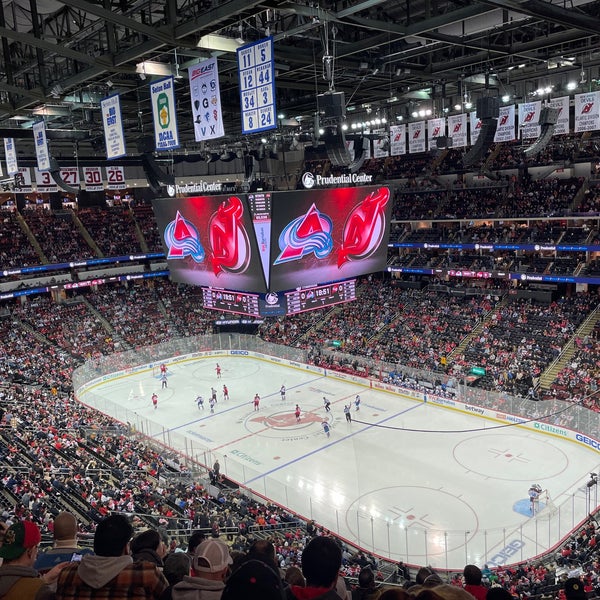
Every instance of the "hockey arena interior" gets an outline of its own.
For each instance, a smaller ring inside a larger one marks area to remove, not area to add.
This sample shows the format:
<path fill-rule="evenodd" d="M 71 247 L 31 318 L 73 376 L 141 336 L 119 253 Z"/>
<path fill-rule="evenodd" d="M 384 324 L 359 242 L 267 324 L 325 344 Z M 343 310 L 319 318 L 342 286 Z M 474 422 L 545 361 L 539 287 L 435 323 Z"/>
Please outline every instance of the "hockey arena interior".
<path fill-rule="evenodd" d="M 258 557 L 277 577 L 276 598 L 379 599 L 458 600 L 449 587 L 481 600 L 583 600 L 600 594 L 598 487 L 600 443 L 600 2 L 577 0 L 567 7 L 555 2 L 345 0 L 341 2 L 170 0 L 163 2 L 4 1 L 0 26 L 0 394 L 0 597 L 33 598 L 23 580 L 53 599 L 107 597 L 198 598 L 216 551 L 224 553 L 217 598 L 254 598 L 237 575 Z M 154 591 L 116 591 L 123 573 L 90 587 L 82 574 L 103 552 L 100 540 L 112 518 L 122 519 L 127 568 L 153 578 Z M 307 556 L 325 537 L 341 553 L 337 577 L 331 586 L 315 585 Z M 176 574 L 170 567 L 185 554 L 187 560 Z"/>

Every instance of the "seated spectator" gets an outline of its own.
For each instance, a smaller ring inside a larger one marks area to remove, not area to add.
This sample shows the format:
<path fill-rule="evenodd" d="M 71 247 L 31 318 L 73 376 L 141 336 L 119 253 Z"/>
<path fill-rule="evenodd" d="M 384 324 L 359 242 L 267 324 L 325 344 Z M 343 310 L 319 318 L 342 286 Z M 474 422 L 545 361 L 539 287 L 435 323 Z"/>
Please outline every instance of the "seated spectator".
<path fill-rule="evenodd" d="M 303 551 L 301 559 L 302 572 L 306 580 L 306 587 L 290 586 L 286 591 L 289 600 L 302 600 L 308 598 L 312 600 L 340 600 L 335 588 L 342 561 L 341 549 L 334 539 L 326 536 L 312 538 Z"/>
<path fill-rule="evenodd" d="M 486 600 L 488 590 L 489 589 L 482 585 L 482 571 L 475 565 L 466 565 L 463 571 L 464 583 L 465 581 L 464 589 L 478 600 Z"/>
<path fill-rule="evenodd" d="M 57 600 L 66 600 L 102 598 L 111 598 L 111 600 L 124 600 L 159 599 L 169 584 L 156 565 L 145 561 L 134 562 L 130 554 L 129 542 L 133 533 L 133 529 L 127 518 L 121 514 L 113 514 L 100 522 L 96 529 L 94 539 L 94 555 L 85 555 L 79 563 L 71 563 L 64 568 L 59 577 L 56 596 Z"/>
<path fill-rule="evenodd" d="M 221 597 L 222 600 L 285 600 L 284 587 L 278 572 L 273 569 L 267 564 L 260 560 L 254 559 L 250 559 L 243 563 L 228 579 Z"/>
<path fill-rule="evenodd" d="M 149 529 L 140 533 L 133 538 L 130 545 L 133 561 L 147 561 L 152 563 L 161 568 L 163 567 L 163 560 L 167 551 L 166 546 L 159 533 L 155 530 Z"/>
<path fill-rule="evenodd" d="M 233 561 L 229 553 L 229 548 L 222 540 L 211 538 L 203 541 L 197 546 L 192 564 L 192 575 L 185 576 L 182 581 L 172 588 L 172 596 L 173 600 L 183 599 L 188 600 L 196 599 L 209 600 L 219 600 L 225 586 L 224 582 L 227 576 L 229 568 Z"/>
<path fill-rule="evenodd" d="M 69 562 L 73 560 L 77 560 L 77 556 L 82 556 L 86 554 L 93 554 L 93 551 L 89 548 L 80 547 L 77 542 L 77 538 L 78 526 L 76 517 L 71 512 L 60 512 L 54 520 L 54 543 L 52 547 L 38 554 L 34 567 L 41 573 L 45 573 L 58 564 L 62 562 Z"/>
<path fill-rule="evenodd" d="M 352 600 L 376 600 L 380 595 L 382 590 L 381 587 L 376 584 L 374 573 L 370 567 L 365 567 L 361 569 L 358 578 L 358 587 L 352 591 Z"/>
<path fill-rule="evenodd" d="M 57 566 L 43 577 L 34 568 L 35 563 L 41 538 L 41 533 L 37 525 L 29 521 L 20 521 L 11 525 L 6 532 L 0 551 L 0 556 L 3 560 L 0 570 L 0 597 L 7 600 L 51 600 L 56 597 L 49 584 L 55 581 L 60 571 L 67 563 Z"/>

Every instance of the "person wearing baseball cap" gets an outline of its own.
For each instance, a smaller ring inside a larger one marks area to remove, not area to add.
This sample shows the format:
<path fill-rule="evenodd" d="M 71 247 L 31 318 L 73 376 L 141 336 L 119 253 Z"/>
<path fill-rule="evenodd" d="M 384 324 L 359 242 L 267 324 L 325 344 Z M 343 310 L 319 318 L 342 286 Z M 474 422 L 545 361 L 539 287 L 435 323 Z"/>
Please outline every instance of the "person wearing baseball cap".
<path fill-rule="evenodd" d="M 55 598 L 55 594 L 49 585 L 56 580 L 60 571 L 67 563 L 58 565 L 43 577 L 33 568 L 38 552 L 38 547 L 41 541 L 41 535 L 40 530 L 36 524 L 30 521 L 19 521 L 12 524 L 6 531 L 0 551 L 0 557 L 4 560 L 0 568 L 0 597 L 4 600 L 51 600 Z"/>
<path fill-rule="evenodd" d="M 192 574 L 184 577 L 183 581 L 176 584 L 172 589 L 172 600 L 220 600 L 227 575 L 232 561 L 227 544 L 217 538 L 210 538 L 201 542 L 196 548 L 192 562 Z"/>

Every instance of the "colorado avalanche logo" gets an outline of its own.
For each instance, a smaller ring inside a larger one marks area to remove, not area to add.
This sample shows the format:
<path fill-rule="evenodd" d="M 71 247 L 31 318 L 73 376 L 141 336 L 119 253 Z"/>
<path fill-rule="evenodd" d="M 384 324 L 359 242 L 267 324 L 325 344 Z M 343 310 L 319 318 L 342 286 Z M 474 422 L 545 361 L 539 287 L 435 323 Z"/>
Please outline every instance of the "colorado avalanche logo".
<path fill-rule="evenodd" d="M 170 222 L 165 229 L 164 234 L 165 243 L 168 249 L 167 259 L 182 259 L 189 256 L 197 263 L 202 263 L 205 258 L 205 251 L 199 240 L 199 233 L 195 226 L 177 211 L 175 220 Z"/>
<path fill-rule="evenodd" d="M 213 271 L 217 276 L 225 271 L 231 273 L 243 273 L 247 268 L 250 262 L 250 247 L 249 238 L 243 223 L 244 208 L 240 199 L 234 196 L 222 203 L 209 220 L 209 238 L 211 249 L 211 260 Z"/>
<path fill-rule="evenodd" d="M 313 202 L 307 213 L 295 219 L 286 226 L 279 236 L 278 242 L 281 253 L 273 264 L 278 264 L 299 259 L 313 252 L 317 258 L 322 259 L 326 257 L 331 253 L 333 246 L 333 241 L 331 233 L 333 227 L 331 219 L 327 216 L 319 212 Z"/>
<path fill-rule="evenodd" d="M 338 255 L 338 269 L 348 261 L 367 258 L 378 248 L 384 236 L 386 225 L 385 208 L 389 200 L 389 189 L 384 187 L 372 193 L 355 207 L 349 215 L 344 226 L 342 245 Z"/>

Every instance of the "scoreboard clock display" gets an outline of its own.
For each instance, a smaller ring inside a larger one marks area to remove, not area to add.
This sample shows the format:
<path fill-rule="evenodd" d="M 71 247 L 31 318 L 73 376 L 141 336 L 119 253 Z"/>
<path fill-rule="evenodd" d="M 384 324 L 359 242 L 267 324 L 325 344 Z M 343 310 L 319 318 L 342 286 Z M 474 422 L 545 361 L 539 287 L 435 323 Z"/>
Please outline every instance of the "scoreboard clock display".
<path fill-rule="evenodd" d="M 202 287 L 203 297 L 203 307 L 208 309 L 245 315 L 254 316 L 260 316 L 259 307 L 259 295 L 221 289 L 207 288 Z"/>
<path fill-rule="evenodd" d="M 346 302 L 352 301 L 356 299 L 356 279 L 351 279 L 345 281 L 302 289 L 292 291 L 286 293 L 287 315 L 291 315 L 307 311 L 319 309 L 324 307 Z"/>

